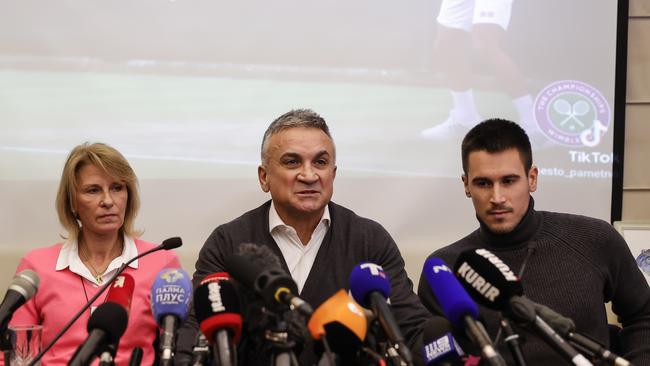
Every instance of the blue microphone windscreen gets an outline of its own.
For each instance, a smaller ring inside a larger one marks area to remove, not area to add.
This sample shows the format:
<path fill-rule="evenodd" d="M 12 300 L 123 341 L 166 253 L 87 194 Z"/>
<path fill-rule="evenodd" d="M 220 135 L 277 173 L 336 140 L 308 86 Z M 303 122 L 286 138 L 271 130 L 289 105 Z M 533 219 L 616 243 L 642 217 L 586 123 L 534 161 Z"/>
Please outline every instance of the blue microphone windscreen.
<path fill-rule="evenodd" d="M 351 272 L 349 281 L 351 294 L 356 301 L 364 307 L 369 308 L 370 306 L 367 295 L 372 292 L 377 291 L 383 295 L 387 300 L 390 294 L 390 282 L 382 267 L 376 264 L 368 262 L 364 262 L 355 266 Z"/>
<path fill-rule="evenodd" d="M 475 319 L 478 317 L 478 307 L 465 290 L 452 271 L 443 260 L 433 257 L 426 260 L 423 269 L 423 273 L 438 302 L 449 321 L 457 328 L 464 329 L 464 320 L 465 315 L 469 315 Z"/>
<path fill-rule="evenodd" d="M 160 322 L 162 317 L 166 315 L 174 315 L 178 317 L 181 322 L 187 317 L 190 301 L 192 297 L 192 285 L 189 274 L 182 269 L 168 268 L 160 271 L 155 279 L 151 289 L 151 300 L 152 312 L 156 321 Z"/>

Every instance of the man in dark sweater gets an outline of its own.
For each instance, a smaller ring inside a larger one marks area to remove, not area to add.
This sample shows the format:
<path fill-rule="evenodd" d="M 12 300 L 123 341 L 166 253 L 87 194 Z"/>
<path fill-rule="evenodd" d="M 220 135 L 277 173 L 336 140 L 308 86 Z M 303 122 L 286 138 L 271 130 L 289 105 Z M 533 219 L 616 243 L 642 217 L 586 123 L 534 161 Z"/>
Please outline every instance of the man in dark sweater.
<path fill-rule="evenodd" d="M 413 346 L 421 332 L 420 325 L 429 315 L 413 291 L 412 284 L 404 269 L 404 262 L 394 241 L 385 229 L 377 222 L 358 216 L 353 212 L 330 201 L 333 191 L 333 182 L 336 174 L 335 149 L 327 124 L 319 115 L 309 110 L 295 110 L 282 115 L 271 124 L 264 135 L 261 151 L 262 164 L 258 167 L 258 177 L 262 191 L 271 193 L 271 200 L 233 220 L 216 228 L 207 240 L 200 252 L 194 276 L 195 284 L 208 274 L 225 270 L 228 256 L 237 252 L 241 244 L 252 243 L 270 248 L 280 260 L 282 268 L 296 281 L 301 298 L 316 308 L 341 288 L 348 288 L 349 275 L 354 266 L 365 260 L 381 265 L 391 280 L 391 309 L 409 345 Z M 269 360 L 257 350 L 240 347 L 241 364 L 269 364 Z M 300 356 L 300 365 L 313 365 L 317 361 L 311 346 L 307 346 Z M 186 325 L 182 335 L 192 341 Z M 187 351 L 189 345 L 181 346 L 179 337 L 179 352 Z M 252 344 L 244 340 L 243 344 Z"/>
<path fill-rule="evenodd" d="M 575 322 L 577 332 L 591 337 L 604 345 L 609 346 L 607 318 L 604 303 L 610 301 L 623 326 L 621 336 L 625 357 L 636 365 L 650 365 L 650 290 L 623 238 L 606 222 L 589 217 L 534 210 L 534 201 L 530 193 L 536 191 L 538 171 L 533 165 L 530 143 L 524 131 L 513 122 L 493 118 L 478 125 L 468 132 L 462 143 L 463 180 L 466 195 L 472 199 L 480 227 L 462 239 L 433 253 L 430 257 L 438 257 L 453 266 L 462 251 L 480 248 L 488 248 L 521 277 L 525 295 L 534 301 L 545 305 Z M 559 365 L 568 363 L 538 337 L 524 329 L 520 329 L 526 340 L 521 348 L 529 365 Z M 418 294 L 426 307 L 433 313 L 439 313 L 437 302 L 424 277 L 419 282 Z M 489 333 L 494 340 L 499 329 L 500 313 L 481 307 L 480 312 Z M 510 354 L 500 343 L 500 351 L 507 359 Z"/>

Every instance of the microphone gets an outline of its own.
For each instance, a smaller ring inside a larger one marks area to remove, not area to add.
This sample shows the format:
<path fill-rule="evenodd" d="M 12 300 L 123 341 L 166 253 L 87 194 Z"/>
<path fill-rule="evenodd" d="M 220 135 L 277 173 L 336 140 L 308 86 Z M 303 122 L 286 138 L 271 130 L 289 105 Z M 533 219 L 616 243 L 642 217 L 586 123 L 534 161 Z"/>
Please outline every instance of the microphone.
<path fill-rule="evenodd" d="M 280 266 L 273 268 L 266 268 L 259 266 L 246 255 L 240 254 L 234 254 L 225 260 L 225 268 L 235 279 L 244 285 L 252 289 L 259 294 L 270 309 L 277 312 L 281 312 L 287 309 L 297 310 L 306 316 L 310 316 L 313 311 L 309 304 L 296 295 L 298 293 L 297 286 L 292 278 L 282 270 Z M 251 248 L 245 250 L 254 255 L 258 255 L 268 251 L 268 257 L 276 255 L 271 250 L 263 246 L 254 246 L 258 248 L 254 252 Z"/>
<path fill-rule="evenodd" d="M 158 246 L 148 251 L 144 252 L 141 256 L 143 256 L 150 253 L 151 252 L 159 250 L 170 250 L 178 248 L 182 246 L 182 239 L 179 237 L 172 237 L 165 240 Z"/>
<path fill-rule="evenodd" d="M 358 352 L 361 348 L 366 336 L 367 328 L 367 320 L 362 308 L 352 299 L 344 289 L 341 289 L 321 304 L 313 313 L 307 324 L 308 329 L 313 339 L 322 341 L 326 357 L 330 358 L 330 364 L 333 365 L 331 350 L 340 356 L 342 364 L 358 364 L 357 360 Z"/>
<path fill-rule="evenodd" d="M 501 259 L 486 249 L 467 250 L 461 253 L 456 264 L 456 272 L 466 290 L 473 294 L 478 302 L 491 309 L 505 312 L 516 321 L 533 326 L 544 340 L 565 358 L 576 365 L 593 365 L 584 356 L 577 351 L 550 327 L 537 313 L 532 301 L 523 296 L 523 289 L 518 277 L 514 273 Z"/>
<path fill-rule="evenodd" d="M 110 302 L 115 303 L 122 306 L 126 310 L 127 314 L 129 313 L 133 294 L 135 286 L 135 282 L 133 278 L 130 274 L 125 273 L 115 277 L 112 285 L 107 294 L 105 302 Z"/>
<path fill-rule="evenodd" d="M 40 283 L 40 279 L 36 273 L 30 269 L 26 269 L 15 275 L 10 285 L 0 306 L 0 334 L 4 334 L 15 311 L 26 302 L 33 297 L 37 290 Z"/>
<path fill-rule="evenodd" d="M 225 366 L 237 365 L 237 361 L 235 344 L 239 341 L 242 331 L 242 319 L 239 301 L 236 290 L 230 281 L 228 273 L 220 272 L 205 277 L 194 293 L 194 306 L 196 317 L 199 323 L 201 331 L 212 346 L 213 356 L 218 365 Z"/>
<path fill-rule="evenodd" d="M 43 356 L 65 333 L 94 302 L 102 294 L 111 286 L 115 278 L 117 278 L 126 268 L 130 264 L 136 260 L 156 251 L 163 250 L 169 250 L 177 248 L 182 245 L 182 241 L 180 237 L 174 237 L 164 240 L 161 244 L 134 257 L 121 265 L 116 272 L 113 277 L 104 284 L 95 295 L 90 298 L 87 302 L 70 320 L 36 356 L 29 362 L 28 366 L 34 366 Z"/>
<path fill-rule="evenodd" d="M 630 366 L 631 364 L 629 361 L 615 354 L 600 344 L 585 336 L 578 333 L 568 332 L 565 336 L 571 344 L 581 349 L 592 357 L 603 360 L 612 365 L 619 366 Z"/>
<path fill-rule="evenodd" d="M 181 269 L 176 269 L 168 268 L 160 271 L 157 275 L 153 283 L 151 290 L 151 305 L 153 316 L 161 328 L 160 347 L 160 365 L 165 366 L 169 366 L 173 365 L 173 361 L 176 331 L 186 318 L 188 314 L 189 303 L 192 295 L 192 284 L 188 273 Z"/>
<path fill-rule="evenodd" d="M 423 342 L 422 353 L 424 360 L 425 366 L 459 366 L 464 364 L 462 357 L 466 354 L 453 336 L 453 330 L 451 324 L 446 318 L 439 316 L 434 316 L 426 321 L 423 325 Z"/>
<path fill-rule="evenodd" d="M 258 291 L 267 284 L 262 283 L 256 288 L 253 280 L 242 277 L 237 268 L 232 269 L 237 273 L 231 272 L 233 278 L 232 283 L 236 288 L 241 304 L 242 316 L 247 321 L 243 324 L 246 328 L 244 349 L 256 351 L 245 353 L 249 355 L 255 354 L 259 357 L 287 357 L 292 358 L 306 347 L 310 348 L 310 343 L 306 342 L 311 338 L 306 327 L 305 313 L 311 313 L 311 307 L 300 299 L 291 299 L 294 304 L 279 303 L 268 288 L 265 292 Z M 280 271 L 288 288 L 295 288 L 295 282 L 283 271 L 280 258 L 267 246 L 260 246 L 250 243 L 241 243 L 234 254 L 247 260 L 246 267 L 254 267 L 258 273 L 268 269 Z M 226 260 L 226 268 L 237 267 Z M 268 280 L 268 276 L 259 276 L 260 282 Z M 298 311 L 286 311 L 293 308 Z M 248 269 L 247 273 L 254 272 Z M 242 360 L 245 364 L 248 360 Z"/>
<path fill-rule="evenodd" d="M 132 352 L 129 361 L 128 366 L 140 366 L 142 359 L 143 355 L 143 351 L 141 347 L 135 347 Z"/>
<path fill-rule="evenodd" d="M 79 346 L 68 363 L 68 366 L 86 366 L 90 364 L 93 358 L 103 352 L 105 348 L 111 345 L 117 345 L 128 324 L 128 315 L 135 284 L 133 277 L 128 274 L 123 274 L 114 278 L 114 283 L 107 295 L 106 302 L 97 307 L 90 317 L 88 322 L 87 329 L 89 334 L 85 341 Z"/>
<path fill-rule="evenodd" d="M 433 257 L 427 259 L 424 264 L 423 273 L 427 282 L 434 294 L 447 318 L 457 329 L 464 329 L 472 341 L 480 348 L 481 355 L 491 366 L 505 366 L 506 364 L 503 358 L 495 349 L 480 323 L 477 321 L 478 313 L 478 307 L 468 294 L 449 268 L 441 259 Z"/>
<path fill-rule="evenodd" d="M 631 363 L 627 360 L 619 356 L 607 349 L 602 345 L 588 337 L 575 332 L 575 325 L 572 320 L 557 313 L 553 310 L 542 304 L 535 303 L 531 300 L 527 299 L 534 308 L 537 315 L 545 321 L 557 332 L 571 344 L 584 354 L 595 359 L 601 359 L 612 365 L 621 366 L 629 366 Z"/>
<path fill-rule="evenodd" d="M 83 344 L 79 346 L 69 362 L 68 365 L 82 366 L 89 365 L 94 357 L 98 355 L 106 344 L 111 343 L 117 343 L 124 332 L 128 324 L 128 315 L 125 309 L 120 305 L 110 302 L 106 302 L 97 307 L 90 316 L 87 328 L 89 333 Z"/>
<path fill-rule="evenodd" d="M 523 288 L 519 279 L 509 267 L 495 255 L 485 249 L 463 251 L 458 258 L 454 269 L 462 284 L 466 291 L 480 304 L 491 309 L 498 310 L 507 309 L 510 298 L 523 295 Z"/>
<path fill-rule="evenodd" d="M 350 290 L 354 299 L 364 307 L 372 309 L 389 341 L 394 345 L 398 353 L 407 364 L 413 364 L 412 356 L 399 327 L 393 315 L 388 306 L 387 302 L 390 292 L 390 282 L 382 267 L 376 264 L 368 262 L 364 262 L 355 266 L 352 270 L 350 276 Z"/>

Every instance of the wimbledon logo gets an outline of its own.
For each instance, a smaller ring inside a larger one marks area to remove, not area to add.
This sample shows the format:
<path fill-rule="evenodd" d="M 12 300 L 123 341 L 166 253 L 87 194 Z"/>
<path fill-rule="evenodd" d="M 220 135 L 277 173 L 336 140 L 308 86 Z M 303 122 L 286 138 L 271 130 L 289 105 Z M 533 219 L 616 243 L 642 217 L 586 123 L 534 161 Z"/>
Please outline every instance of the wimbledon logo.
<path fill-rule="evenodd" d="M 584 82 L 573 80 L 555 81 L 545 87 L 538 95 L 535 101 L 534 110 L 536 120 L 543 133 L 558 143 L 569 146 L 582 146 L 593 147 L 600 144 L 611 123 L 611 112 L 609 104 L 599 90 Z"/>
<path fill-rule="evenodd" d="M 183 273 L 179 270 L 175 269 L 170 269 L 165 272 L 165 273 L 161 275 L 162 280 L 163 279 L 168 283 L 174 283 L 184 277 Z"/>

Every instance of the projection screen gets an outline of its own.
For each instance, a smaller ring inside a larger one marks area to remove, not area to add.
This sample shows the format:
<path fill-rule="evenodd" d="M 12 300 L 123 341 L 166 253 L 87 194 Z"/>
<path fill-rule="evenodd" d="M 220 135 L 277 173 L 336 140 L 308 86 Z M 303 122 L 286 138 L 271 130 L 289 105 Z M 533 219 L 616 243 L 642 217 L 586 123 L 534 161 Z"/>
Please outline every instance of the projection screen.
<path fill-rule="evenodd" d="M 328 121 L 336 144 L 338 169 L 333 200 L 383 224 L 394 237 L 407 261 L 409 275 L 416 281 L 425 255 L 464 236 L 478 226 L 470 201 L 464 196 L 461 181 L 460 140 L 472 122 L 450 131 L 435 130 L 456 113 L 451 91 L 455 75 L 462 74 L 473 90 L 475 111 L 480 118 L 501 117 L 517 121 L 535 133 L 534 159 L 541 172 L 538 192 L 534 193 L 537 208 L 589 215 L 609 221 L 611 205 L 617 13 L 617 1 L 596 0 L 560 0 L 506 1 L 492 9 L 479 9 L 463 23 L 468 1 L 451 1 L 441 9 L 441 1 L 412 0 L 303 1 L 293 0 L 230 2 L 198 0 L 83 1 L 77 0 L 6 2 L 0 17 L 0 213 L 0 247 L 21 252 L 60 241 L 62 232 L 54 208 L 54 198 L 66 154 L 83 141 L 106 142 L 124 153 L 139 176 L 143 203 L 136 226 L 144 230 L 143 239 L 157 243 L 169 236 L 181 236 L 185 243 L 182 253 L 188 271 L 211 230 L 269 199 L 260 189 L 257 177 L 262 134 L 272 120 L 292 108 L 312 108 Z M 484 42 L 478 31 L 488 24 L 502 33 L 499 43 Z M 526 121 L 521 121 L 521 106 L 528 108 Z M 467 56 L 448 60 L 455 52 L 466 52 Z"/>

